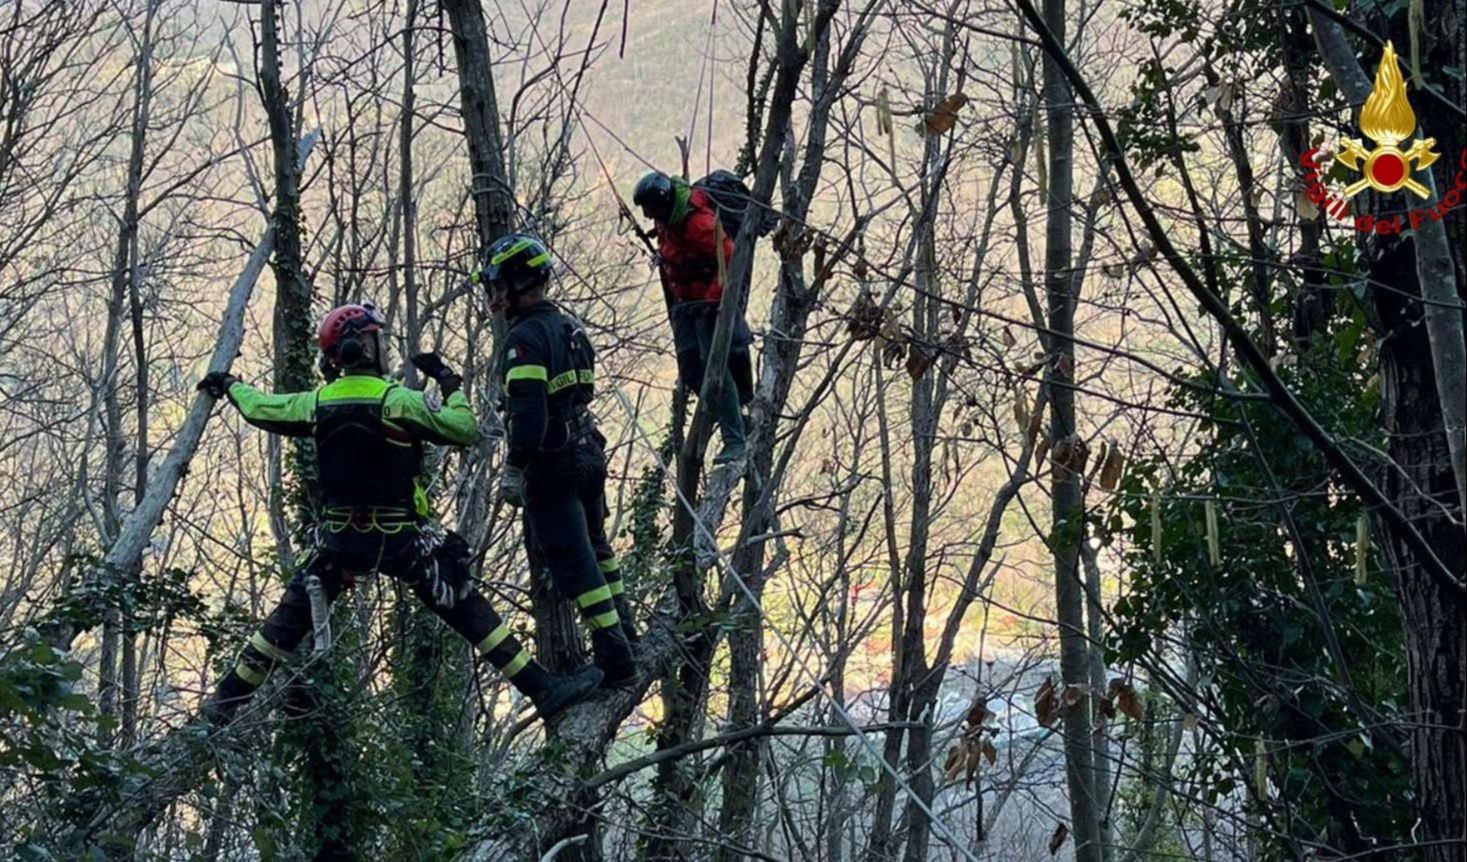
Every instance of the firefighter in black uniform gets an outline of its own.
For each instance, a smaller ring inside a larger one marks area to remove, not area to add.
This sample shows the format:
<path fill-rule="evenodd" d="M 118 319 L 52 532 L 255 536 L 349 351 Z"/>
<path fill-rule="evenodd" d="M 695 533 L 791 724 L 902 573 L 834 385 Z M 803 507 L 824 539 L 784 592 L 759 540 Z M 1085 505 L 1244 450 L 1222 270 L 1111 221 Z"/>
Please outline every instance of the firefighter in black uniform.
<path fill-rule="evenodd" d="M 322 514 L 315 527 L 315 546 L 288 584 L 281 602 L 266 618 L 204 709 L 213 724 L 226 725 L 252 696 L 274 666 L 285 661 L 313 628 L 311 591 L 331 601 L 358 576 L 379 571 L 409 582 L 415 594 L 527 696 L 547 720 L 595 690 L 603 674 L 589 664 L 568 677 L 553 676 L 524 649 L 483 595 L 472 587 L 467 543 L 451 531 L 444 535 L 432 522 L 420 476 L 424 444 L 469 446 L 478 440 L 478 426 L 458 376 L 433 353 L 413 357 L 413 364 L 437 383 L 443 399 L 386 380 L 387 354 L 380 337 L 386 323 L 375 307 L 368 303 L 340 306 L 323 319 L 318 337 L 328 384 L 319 390 L 273 394 L 261 392 L 226 372 L 211 372 L 198 386 L 218 398 L 227 397 L 249 423 L 276 434 L 315 438 Z"/>
<path fill-rule="evenodd" d="M 498 239 L 489 249 L 486 266 L 472 279 L 486 284 L 492 309 L 503 311 L 510 325 L 503 356 L 509 450 L 499 486 L 502 500 L 524 508 L 528 541 L 542 560 L 560 592 L 574 603 L 590 632 L 595 662 L 605 673 L 604 687 L 630 686 L 637 678 L 632 650 L 636 635 L 618 561 L 605 532 L 605 438 L 597 431 L 589 407 L 594 391 L 594 352 L 580 323 L 544 297 L 553 271 L 548 249 L 538 238 L 518 232 Z"/>

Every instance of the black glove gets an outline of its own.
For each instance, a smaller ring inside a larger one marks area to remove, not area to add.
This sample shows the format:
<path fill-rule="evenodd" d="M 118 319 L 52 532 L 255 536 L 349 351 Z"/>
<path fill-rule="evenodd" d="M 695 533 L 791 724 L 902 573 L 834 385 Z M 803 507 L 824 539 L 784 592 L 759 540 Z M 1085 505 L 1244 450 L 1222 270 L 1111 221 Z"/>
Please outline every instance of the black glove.
<path fill-rule="evenodd" d="M 196 389 L 207 393 L 215 399 L 223 398 L 232 384 L 240 380 L 228 371 L 211 371 L 197 384 Z"/>
<path fill-rule="evenodd" d="M 318 367 L 323 377 L 328 384 L 335 382 L 341 375 L 341 369 L 328 357 L 323 353 L 319 359 Z"/>
<path fill-rule="evenodd" d="M 451 609 L 471 593 L 472 583 L 470 572 L 470 550 L 468 544 L 455 532 L 449 530 L 443 541 L 419 567 L 418 572 L 423 590 L 437 606 L 446 610 Z"/>
<path fill-rule="evenodd" d="M 435 352 L 424 352 L 411 357 L 411 363 L 426 376 L 436 381 L 445 397 L 452 394 L 462 386 L 462 378 L 444 363 L 439 355 Z"/>
<path fill-rule="evenodd" d="M 499 480 L 499 492 L 501 500 L 512 506 L 521 507 L 525 504 L 526 482 L 524 471 L 521 467 L 507 465 L 501 472 Z"/>

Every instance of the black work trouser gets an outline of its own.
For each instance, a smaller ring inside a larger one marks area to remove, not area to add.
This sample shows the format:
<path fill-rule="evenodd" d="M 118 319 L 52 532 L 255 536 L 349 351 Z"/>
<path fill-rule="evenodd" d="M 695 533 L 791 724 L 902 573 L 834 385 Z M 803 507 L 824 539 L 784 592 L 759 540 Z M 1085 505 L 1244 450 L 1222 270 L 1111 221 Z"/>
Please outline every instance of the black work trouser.
<path fill-rule="evenodd" d="M 538 453 L 526 468 L 526 497 L 524 513 L 529 541 L 560 592 L 574 603 L 592 633 L 620 628 L 616 599 L 623 591 L 619 564 L 606 533 L 607 510 L 605 500 L 606 465 L 604 451 L 599 440 L 589 439 L 556 451 Z"/>
<path fill-rule="evenodd" d="M 406 581 L 419 599 L 526 694 L 537 694 L 546 682 L 545 671 L 524 648 L 486 598 L 476 588 L 448 609 L 435 603 L 421 569 L 435 561 L 434 550 L 416 529 L 404 528 L 395 533 L 348 528 L 337 532 L 321 531 L 316 548 L 289 581 L 281 599 L 252 636 L 234 669 L 222 679 L 215 697 L 214 722 L 225 723 L 277 665 L 287 661 L 298 646 L 314 629 L 307 583 L 312 576 L 318 578 L 329 603 L 360 576 L 378 572 Z M 467 565 L 467 561 L 436 557 L 438 565 Z"/>

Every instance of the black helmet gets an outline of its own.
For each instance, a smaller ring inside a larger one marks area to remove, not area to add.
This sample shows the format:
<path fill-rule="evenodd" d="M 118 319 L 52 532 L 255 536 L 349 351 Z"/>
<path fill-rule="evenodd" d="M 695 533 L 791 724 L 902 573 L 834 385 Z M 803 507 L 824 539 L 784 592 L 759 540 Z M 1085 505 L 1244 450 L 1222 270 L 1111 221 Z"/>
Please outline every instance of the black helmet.
<path fill-rule="evenodd" d="M 633 194 L 633 202 L 641 208 L 644 216 L 655 221 L 665 223 L 670 219 L 675 202 L 675 193 L 672 181 L 665 173 L 653 171 L 646 174 L 638 181 Z"/>
<path fill-rule="evenodd" d="M 486 265 L 470 279 L 476 283 L 485 283 L 490 289 L 503 285 L 511 296 L 516 296 L 548 283 L 552 270 L 550 251 L 539 238 L 527 233 L 513 233 L 497 239 L 488 249 Z"/>

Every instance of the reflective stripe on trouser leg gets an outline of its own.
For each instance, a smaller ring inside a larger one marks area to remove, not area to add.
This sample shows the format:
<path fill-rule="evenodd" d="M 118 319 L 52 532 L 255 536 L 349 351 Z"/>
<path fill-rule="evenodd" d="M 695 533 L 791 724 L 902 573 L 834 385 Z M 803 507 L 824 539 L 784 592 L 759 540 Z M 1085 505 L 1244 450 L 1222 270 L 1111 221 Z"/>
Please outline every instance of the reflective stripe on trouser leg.
<path fill-rule="evenodd" d="M 614 606 L 612 588 L 608 585 L 599 587 L 581 594 L 575 600 L 577 606 L 589 626 L 594 629 L 605 629 L 615 627 L 621 622 Z"/>
<path fill-rule="evenodd" d="M 625 588 L 623 580 L 621 576 L 619 559 L 614 556 L 610 558 L 598 561 L 598 568 L 602 572 L 611 595 L 616 596 L 621 595 Z"/>
<path fill-rule="evenodd" d="M 257 687 L 263 684 L 269 672 L 269 667 L 257 668 L 250 664 L 248 658 L 242 656 L 234 668 L 234 673 L 242 680 L 251 686 Z"/>
<path fill-rule="evenodd" d="M 530 663 L 531 657 L 511 632 L 506 624 L 501 622 L 475 646 L 476 651 L 485 657 L 506 677 L 512 677 Z"/>
<path fill-rule="evenodd" d="M 252 636 L 248 646 L 273 663 L 280 663 L 289 661 L 291 653 L 269 642 L 261 631 L 257 630 Z"/>

